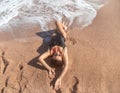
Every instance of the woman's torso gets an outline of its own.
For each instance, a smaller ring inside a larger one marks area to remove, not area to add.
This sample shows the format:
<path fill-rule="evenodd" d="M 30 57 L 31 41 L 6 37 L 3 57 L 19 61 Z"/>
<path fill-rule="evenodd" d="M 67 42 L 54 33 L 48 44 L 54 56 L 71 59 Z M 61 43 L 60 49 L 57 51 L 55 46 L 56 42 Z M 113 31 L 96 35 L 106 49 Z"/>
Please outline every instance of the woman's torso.
<path fill-rule="evenodd" d="M 52 55 L 58 51 L 59 51 L 62 56 L 64 54 L 64 50 L 66 46 L 64 37 L 59 33 L 57 33 L 57 34 L 53 36 L 50 42 L 50 46 L 49 44 L 50 50 L 50 54 Z"/>

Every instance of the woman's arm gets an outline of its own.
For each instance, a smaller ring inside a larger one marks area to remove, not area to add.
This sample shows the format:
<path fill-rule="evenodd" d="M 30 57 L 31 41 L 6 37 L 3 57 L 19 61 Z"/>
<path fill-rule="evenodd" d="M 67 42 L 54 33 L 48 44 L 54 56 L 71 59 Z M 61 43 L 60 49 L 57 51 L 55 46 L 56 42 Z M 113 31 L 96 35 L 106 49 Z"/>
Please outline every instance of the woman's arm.
<path fill-rule="evenodd" d="M 55 90 L 58 90 L 61 86 L 61 82 L 64 76 L 67 71 L 68 67 L 68 56 L 67 49 L 66 47 L 65 52 L 63 59 L 64 63 L 64 67 L 63 70 L 58 78 L 55 83 L 55 88 L 54 86 Z"/>
<path fill-rule="evenodd" d="M 60 76 L 58 77 L 62 79 L 67 71 L 68 67 L 68 57 L 67 48 L 65 46 L 65 52 L 63 58 L 64 66 L 63 70 L 60 75 Z"/>
<path fill-rule="evenodd" d="M 58 29 L 58 31 L 62 34 L 65 39 L 67 39 L 67 34 L 65 30 L 64 29 L 63 25 L 60 21 L 56 21 L 56 25 Z"/>
<path fill-rule="evenodd" d="M 48 76 L 51 80 L 52 79 L 55 77 L 55 70 L 48 65 L 45 60 L 49 55 L 50 57 L 50 51 L 48 51 L 46 52 L 39 57 L 39 60 L 42 64 L 48 71 Z"/>
<path fill-rule="evenodd" d="M 42 54 L 39 58 L 39 60 L 42 64 L 47 70 L 50 70 L 51 68 L 45 61 L 45 60 L 49 55 L 50 57 L 50 51 L 46 51 L 46 52 Z"/>

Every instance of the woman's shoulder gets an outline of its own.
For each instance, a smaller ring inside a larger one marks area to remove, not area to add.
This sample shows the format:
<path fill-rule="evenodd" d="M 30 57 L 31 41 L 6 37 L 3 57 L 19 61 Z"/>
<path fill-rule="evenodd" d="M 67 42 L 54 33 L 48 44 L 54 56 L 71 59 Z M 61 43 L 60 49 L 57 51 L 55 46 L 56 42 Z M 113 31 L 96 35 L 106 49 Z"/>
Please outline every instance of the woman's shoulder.
<path fill-rule="evenodd" d="M 63 52 L 64 55 L 68 53 L 67 52 L 68 50 L 66 46 L 64 48 L 64 54 Z"/>

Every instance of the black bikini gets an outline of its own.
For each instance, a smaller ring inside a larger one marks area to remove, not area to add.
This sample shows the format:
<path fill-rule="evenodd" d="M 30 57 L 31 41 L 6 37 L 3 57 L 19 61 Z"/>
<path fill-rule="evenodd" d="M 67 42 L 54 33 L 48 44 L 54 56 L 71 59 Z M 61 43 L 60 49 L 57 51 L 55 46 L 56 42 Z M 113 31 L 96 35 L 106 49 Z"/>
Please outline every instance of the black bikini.
<path fill-rule="evenodd" d="M 55 45 L 63 47 L 63 49 L 64 49 L 66 45 L 65 44 L 65 38 L 59 33 L 58 33 L 54 36 L 53 36 L 50 42 L 50 50 L 53 46 L 57 46 Z"/>

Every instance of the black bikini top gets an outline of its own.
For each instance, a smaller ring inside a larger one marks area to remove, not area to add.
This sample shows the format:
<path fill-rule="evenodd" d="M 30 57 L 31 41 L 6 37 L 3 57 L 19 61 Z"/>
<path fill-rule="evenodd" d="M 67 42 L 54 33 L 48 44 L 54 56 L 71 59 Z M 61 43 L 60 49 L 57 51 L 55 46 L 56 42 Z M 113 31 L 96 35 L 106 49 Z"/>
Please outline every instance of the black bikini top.
<path fill-rule="evenodd" d="M 65 40 L 63 36 L 60 34 L 58 33 L 54 36 L 53 36 L 50 42 L 50 50 L 53 46 L 57 46 L 55 45 L 60 46 L 64 48 L 65 48 L 66 44 L 65 46 Z"/>

